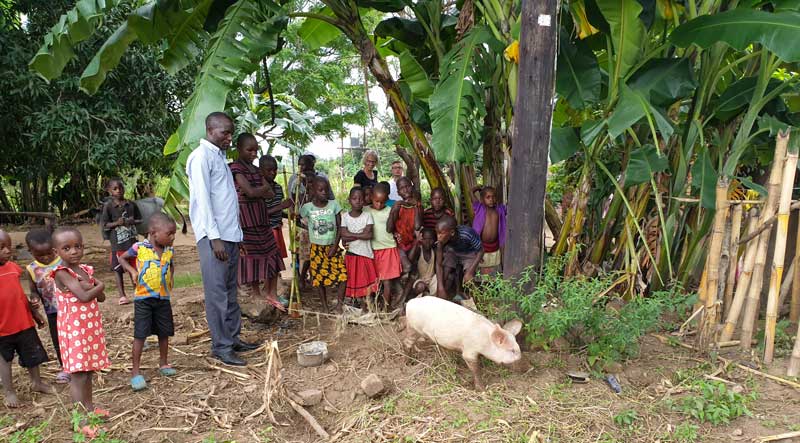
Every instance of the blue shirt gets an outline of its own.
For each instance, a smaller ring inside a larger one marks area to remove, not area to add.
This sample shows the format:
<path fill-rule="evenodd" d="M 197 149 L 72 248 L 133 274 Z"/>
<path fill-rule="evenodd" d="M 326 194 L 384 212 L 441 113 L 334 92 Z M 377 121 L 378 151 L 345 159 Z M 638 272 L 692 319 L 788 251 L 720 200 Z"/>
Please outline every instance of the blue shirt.
<path fill-rule="evenodd" d="M 189 214 L 197 242 L 206 237 L 210 240 L 219 239 L 230 242 L 241 242 L 243 237 L 239 222 L 238 197 L 235 188 L 232 174 L 227 164 L 224 151 L 205 139 L 201 139 L 198 147 L 188 156 L 186 170 L 189 183 L 190 196 L 189 201 Z"/>

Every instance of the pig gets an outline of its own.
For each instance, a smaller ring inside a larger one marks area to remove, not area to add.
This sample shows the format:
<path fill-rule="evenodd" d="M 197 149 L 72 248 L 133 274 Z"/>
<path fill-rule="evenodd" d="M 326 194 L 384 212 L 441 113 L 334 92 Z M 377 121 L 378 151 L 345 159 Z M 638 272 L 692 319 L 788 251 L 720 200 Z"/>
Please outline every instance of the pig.
<path fill-rule="evenodd" d="M 521 331 L 522 323 L 518 320 L 511 320 L 502 327 L 479 314 L 459 305 L 434 296 L 426 296 L 410 300 L 407 304 L 403 342 L 406 352 L 410 352 L 418 340 L 426 338 L 447 349 L 460 351 L 473 376 L 475 389 L 480 390 L 485 389 L 480 377 L 479 354 L 498 364 L 513 364 L 521 358 L 521 351 L 514 337 Z"/>

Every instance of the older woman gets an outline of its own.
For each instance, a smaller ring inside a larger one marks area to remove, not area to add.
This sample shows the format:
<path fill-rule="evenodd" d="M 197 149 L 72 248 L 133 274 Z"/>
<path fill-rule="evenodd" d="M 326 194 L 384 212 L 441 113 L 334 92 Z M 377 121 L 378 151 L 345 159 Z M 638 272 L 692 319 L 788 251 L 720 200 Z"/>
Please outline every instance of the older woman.
<path fill-rule="evenodd" d="M 274 197 L 273 187 L 265 182 L 259 170 L 253 163 L 258 154 L 258 144 L 253 134 L 243 133 L 237 139 L 238 159 L 228 165 L 234 178 L 239 204 L 239 220 L 243 235 L 239 260 L 238 284 L 251 286 L 254 295 L 259 299 L 261 295 L 260 287 L 263 282 L 266 287 L 266 301 L 283 312 L 285 308 L 277 299 L 277 281 L 282 264 L 278 247 L 270 226 L 267 214 L 266 200 Z"/>
<path fill-rule="evenodd" d="M 378 172 L 376 168 L 378 161 L 378 156 L 376 151 L 372 150 L 367 150 L 363 156 L 364 166 L 362 170 L 358 171 L 354 178 L 354 187 L 374 187 L 378 182 Z"/>

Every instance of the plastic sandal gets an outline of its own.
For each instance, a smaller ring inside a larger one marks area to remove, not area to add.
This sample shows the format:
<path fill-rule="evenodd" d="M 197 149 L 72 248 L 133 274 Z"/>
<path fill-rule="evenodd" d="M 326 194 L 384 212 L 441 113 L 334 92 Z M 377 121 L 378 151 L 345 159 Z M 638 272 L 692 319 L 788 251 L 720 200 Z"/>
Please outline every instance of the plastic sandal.
<path fill-rule="evenodd" d="M 87 441 L 90 441 L 97 437 L 100 431 L 100 427 L 95 425 L 86 425 L 81 428 L 80 432 L 85 438 L 86 436 Z"/>
<path fill-rule="evenodd" d="M 278 310 L 285 313 L 286 311 L 286 306 L 278 300 L 271 300 L 267 299 L 267 303 L 271 305 Z"/>
<path fill-rule="evenodd" d="M 125 298 L 120 298 L 118 302 L 119 305 L 126 305 L 131 303 L 127 297 Z"/>
<path fill-rule="evenodd" d="M 177 371 L 172 367 L 170 365 L 159 368 L 159 373 L 164 376 L 173 376 L 177 374 Z"/>
<path fill-rule="evenodd" d="M 132 380 L 130 382 L 132 390 L 135 391 L 141 391 L 147 388 L 147 384 L 143 376 L 142 375 L 138 375 L 130 379 Z"/>
<path fill-rule="evenodd" d="M 70 382 L 71 378 L 70 374 L 67 373 L 63 371 L 59 371 L 56 376 L 55 379 L 55 383 L 60 384 L 66 384 Z"/>
<path fill-rule="evenodd" d="M 98 408 L 96 407 L 93 412 L 96 415 L 100 417 L 106 418 L 110 416 L 110 412 L 107 410 L 100 408 Z"/>

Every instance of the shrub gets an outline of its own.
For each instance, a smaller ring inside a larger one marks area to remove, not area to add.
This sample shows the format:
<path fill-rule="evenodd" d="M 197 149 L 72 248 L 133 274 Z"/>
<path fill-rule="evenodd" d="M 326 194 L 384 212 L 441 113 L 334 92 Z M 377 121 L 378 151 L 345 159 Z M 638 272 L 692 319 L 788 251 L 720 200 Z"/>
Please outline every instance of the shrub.
<path fill-rule="evenodd" d="M 751 402 L 756 399 L 757 395 L 754 391 L 748 394 L 744 394 L 732 391 L 722 382 L 711 382 L 702 380 L 693 385 L 694 394 L 684 397 L 674 404 L 673 408 L 690 416 L 702 422 L 709 422 L 715 425 L 723 423 L 727 424 L 731 420 L 744 415 L 752 416 L 747 406 Z"/>
<path fill-rule="evenodd" d="M 609 297 L 608 290 L 619 276 L 610 273 L 591 278 L 581 277 L 564 278 L 561 271 L 568 257 L 550 257 L 547 262 L 532 292 L 525 289 L 533 275 L 529 269 L 516 278 L 490 277 L 472 290 L 478 308 L 490 317 L 500 322 L 522 315 L 524 321 L 527 341 L 533 345 L 547 346 L 559 337 L 568 337 L 573 344 L 582 346 L 586 344 L 589 363 L 621 361 L 635 355 L 638 351 L 638 341 L 641 336 L 658 326 L 660 317 L 664 312 L 683 308 L 688 300 L 687 296 L 673 290 L 654 293 L 648 297 L 637 296 L 620 307 L 612 309 L 606 307 Z"/>

